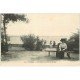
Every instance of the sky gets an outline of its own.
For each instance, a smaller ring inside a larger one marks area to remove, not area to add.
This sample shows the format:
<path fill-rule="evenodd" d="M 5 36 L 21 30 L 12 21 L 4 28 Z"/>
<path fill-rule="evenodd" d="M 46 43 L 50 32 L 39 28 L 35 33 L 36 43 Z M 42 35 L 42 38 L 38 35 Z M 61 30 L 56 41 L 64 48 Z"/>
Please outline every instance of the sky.
<path fill-rule="evenodd" d="M 61 14 L 57 13 L 58 14 L 51 13 L 53 14 L 47 13 L 28 13 L 27 16 L 29 20 L 29 23 L 24 22 L 20 22 L 20 21 L 14 23 L 10 22 L 7 26 L 7 33 L 8 35 L 12 35 L 16 36 L 25 35 L 32 34 L 40 36 L 68 36 L 68 37 L 74 33 L 75 32 L 77 32 L 77 30 L 80 25 L 79 20 L 80 22 L 79 17 L 80 19 L 80 14 L 74 13 L 76 14 L 68 14 L 70 13 L 66 14 L 62 13 L 64 14 L 59 13 Z"/>

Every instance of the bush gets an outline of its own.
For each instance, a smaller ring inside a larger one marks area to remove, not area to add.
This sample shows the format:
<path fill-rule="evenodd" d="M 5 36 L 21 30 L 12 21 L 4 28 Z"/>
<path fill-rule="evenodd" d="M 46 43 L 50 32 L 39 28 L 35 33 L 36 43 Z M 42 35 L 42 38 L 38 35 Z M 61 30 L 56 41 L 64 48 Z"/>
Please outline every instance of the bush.
<path fill-rule="evenodd" d="M 1 32 L 1 54 L 6 54 L 4 53 L 8 52 L 8 43 L 7 43 L 3 40 L 5 40 L 4 37 L 4 36 Z"/>
<path fill-rule="evenodd" d="M 43 49 L 43 40 L 40 40 L 38 36 L 36 39 L 37 43 L 36 41 L 36 50 L 38 51 Z"/>
<path fill-rule="evenodd" d="M 5 54 L 5 52 L 8 52 L 8 44 L 4 43 L 1 42 L 1 54 Z"/>
<path fill-rule="evenodd" d="M 38 36 L 37 38 L 35 35 L 29 34 L 31 35 L 23 36 L 21 38 L 23 42 L 23 47 L 27 50 L 33 50 L 31 51 L 36 50 L 38 51 L 43 49 L 43 40 L 40 40 Z"/>
<path fill-rule="evenodd" d="M 68 45 L 68 50 L 75 51 L 75 52 L 79 52 L 79 33 L 74 33 L 76 34 L 73 34 L 70 38 L 67 43 Z"/>

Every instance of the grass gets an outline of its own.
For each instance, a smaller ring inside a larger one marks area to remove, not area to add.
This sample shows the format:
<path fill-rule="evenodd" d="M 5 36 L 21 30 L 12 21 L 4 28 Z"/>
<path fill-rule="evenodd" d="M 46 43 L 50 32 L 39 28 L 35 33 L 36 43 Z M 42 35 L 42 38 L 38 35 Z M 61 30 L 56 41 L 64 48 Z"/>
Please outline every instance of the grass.
<path fill-rule="evenodd" d="M 56 54 L 52 52 L 50 55 L 51 56 L 48 56 L 48 52 L 42 51 L 28 51 L 22 50 L 24 51 L 9 51 L 4 55 L 1 56 L 1 61 L 26 61 L 30 63 L 39 62 L 43 63 L 43 62 L 47 63 L 48 62 L 53 62 L 62 60 L 65 61 L 77 61 L 79 57 L 79 55 L 75 53 L 73 54 L 72 52 L 71 57 L 73 58 L 69 59 L 68 58 L 65 53 L 65 58 L 64 59 L 60 59 L 56 58 Z"/>

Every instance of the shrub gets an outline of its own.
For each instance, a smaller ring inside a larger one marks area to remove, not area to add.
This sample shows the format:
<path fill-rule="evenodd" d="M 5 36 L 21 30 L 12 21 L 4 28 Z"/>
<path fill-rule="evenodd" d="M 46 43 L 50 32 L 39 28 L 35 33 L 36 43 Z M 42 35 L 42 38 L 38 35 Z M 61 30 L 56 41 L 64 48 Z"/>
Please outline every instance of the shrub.
<path fill-rule="evenodd" d="M 68 45 L 68 50 L 73 50 L 71 51 L 79 52 L 79 33 L 74 33 L 76 34 L 73 34 L 70 38 L 67 43 Z"/>
<path fill-rule="evenodd" d="M 8 43 L 7 43 L 3 40 L 5 40 L 4 37 L 4 36 L 1 32 L 1 54 L 6 54 L 4 53 L 8 52 Z"/>
<path fill-rule="evenodd" d="M 43 49 L 43 40 L 40 40 L 38 36 L 37 38 L 35 35 L 29 34 L 31 35 L 23 36 L 21 38 L 23 42 L 23 47 L 27 50 L 37 50 L 38 51 Z"/>

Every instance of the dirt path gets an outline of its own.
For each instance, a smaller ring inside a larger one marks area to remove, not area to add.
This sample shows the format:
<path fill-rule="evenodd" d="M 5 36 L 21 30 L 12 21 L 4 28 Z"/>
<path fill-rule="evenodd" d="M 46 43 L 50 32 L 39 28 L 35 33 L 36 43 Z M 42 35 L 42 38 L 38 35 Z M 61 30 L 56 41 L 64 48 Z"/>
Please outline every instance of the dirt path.
<path fill-rule="evenodd" d="M 52 62 L 59 61 L 61 60 L 56 58 L 56 54 L 52 52 L 50 56 L 48 56 L 48 53 L 44 51 L 10 51 L 4 55 L 2 55 L 2 59 L 0 60 L 5 61 L 26 61 L 31 63 L 36 62 Z M 68 59 L 68 58 L 65 53 L 65 58 L 62 60 L 69 61 L 77 61 L 78 60 L 78 56 L 80 55 L 77 54 L 71 54 L 72 59 Z"/>

